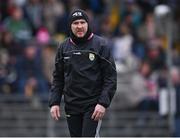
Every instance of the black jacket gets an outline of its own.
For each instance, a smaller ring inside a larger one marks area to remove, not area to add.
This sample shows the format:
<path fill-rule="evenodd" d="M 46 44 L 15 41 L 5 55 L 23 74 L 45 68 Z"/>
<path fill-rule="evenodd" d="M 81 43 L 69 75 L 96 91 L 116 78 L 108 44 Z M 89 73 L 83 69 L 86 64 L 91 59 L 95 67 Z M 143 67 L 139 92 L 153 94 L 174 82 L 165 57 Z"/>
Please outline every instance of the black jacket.
<path fill-rule="evenodd" d="M 114 61 L 113 57 L 111 53 L 111 47 L 108 42 L 108 41 L 96 35 L 95 34 L 92 38 L 85 43 L 81 45 L 75 45 L 70 38 L 66 40 L 59 46 L 56 57 L 55 62 L 55 69 L 53 73 L 53 81 L 51 91 L 50 93 L 49 106 L 56 105 L 60 105 L 62 95 L 64 95 L 65 105 L 65 111 L 71 113 L 75 113 L 84 112 L 87 108 L 97 104 L 98 103 L 102 105 L 106 108 L 109 106 L 112 99 L 114 95 L 116 90 L 117 80 L 117 75 Z"/>

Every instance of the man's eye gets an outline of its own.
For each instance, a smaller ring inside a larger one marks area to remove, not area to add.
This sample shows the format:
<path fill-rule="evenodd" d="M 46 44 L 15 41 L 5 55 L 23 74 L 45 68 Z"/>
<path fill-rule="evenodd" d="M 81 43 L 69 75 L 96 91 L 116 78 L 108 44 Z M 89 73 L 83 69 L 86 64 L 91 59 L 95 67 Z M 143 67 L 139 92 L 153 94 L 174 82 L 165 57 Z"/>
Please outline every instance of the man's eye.
<path fill-rule="evenodd" d="M 83 21 L 79 23 L 84 24 L 86 23 Z"/>
<path fill-rule="evenodd" d="M 75 25 L 76 25 L 79 23 L 77 22 L 72 23 Z"/>

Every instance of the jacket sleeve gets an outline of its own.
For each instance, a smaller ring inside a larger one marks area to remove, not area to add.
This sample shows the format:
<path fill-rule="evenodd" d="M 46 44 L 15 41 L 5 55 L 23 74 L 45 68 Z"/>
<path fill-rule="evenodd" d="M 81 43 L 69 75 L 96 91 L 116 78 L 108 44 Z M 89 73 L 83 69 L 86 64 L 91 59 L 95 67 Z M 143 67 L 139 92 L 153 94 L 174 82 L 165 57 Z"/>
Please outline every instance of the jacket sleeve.
<path fill-rule="evenodd" d="M 103 45 L 100 54 L 101 59 L 100 61 L 100 65 L 102 73 L 103 81 L 102 91 L 100 96 L 98 100 L 98 103 L 102 105 L 106 108 L 109 106 L 114 95 L 117 87 L 117 74 L 114 59 L 112 53 L 111 47 L 107 44 L 109 43 L 105 43 L 105 45 Z"/>
<path fill-rule="evenodd" d="M 63 92 L 64 84 L 64 67 L 63 62 L 62 49 L 62 45 L 60 45 L 56 54 L 55 63 L 55 67 L 53 73 L 53 79 L 50 91 L 49 98 L 49 107 L 53 106 L 54 105 L 60 105 L 61 100 Z"/>

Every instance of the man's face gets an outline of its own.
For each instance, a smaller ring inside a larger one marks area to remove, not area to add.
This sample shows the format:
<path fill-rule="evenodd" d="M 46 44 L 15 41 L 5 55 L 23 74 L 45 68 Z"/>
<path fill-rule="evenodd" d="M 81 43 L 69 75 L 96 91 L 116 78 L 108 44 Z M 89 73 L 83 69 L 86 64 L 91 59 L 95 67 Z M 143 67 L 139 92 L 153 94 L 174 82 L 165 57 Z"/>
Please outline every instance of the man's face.
<path fill-rule="evenodd" d="M 80 38 L 84 37 L 87 32 L 88 28 L 88 22 L 87 24 L 86 20 L 82 19 L 78 19 L 78 20 L 73 21 L 71 25 L 71 29 L 73 33 L 76 37 Z"/>

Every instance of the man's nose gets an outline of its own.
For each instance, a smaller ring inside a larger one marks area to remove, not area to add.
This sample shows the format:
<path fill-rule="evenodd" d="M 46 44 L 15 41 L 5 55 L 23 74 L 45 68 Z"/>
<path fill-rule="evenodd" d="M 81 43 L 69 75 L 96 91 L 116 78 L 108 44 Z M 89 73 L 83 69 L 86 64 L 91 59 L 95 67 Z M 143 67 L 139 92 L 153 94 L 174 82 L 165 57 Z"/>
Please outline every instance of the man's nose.
<path fill-rule="evenodd" d="M 82 24 L 80 22 L 77 26 L 78 28 L 82 28 Z"/>

